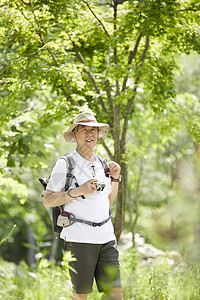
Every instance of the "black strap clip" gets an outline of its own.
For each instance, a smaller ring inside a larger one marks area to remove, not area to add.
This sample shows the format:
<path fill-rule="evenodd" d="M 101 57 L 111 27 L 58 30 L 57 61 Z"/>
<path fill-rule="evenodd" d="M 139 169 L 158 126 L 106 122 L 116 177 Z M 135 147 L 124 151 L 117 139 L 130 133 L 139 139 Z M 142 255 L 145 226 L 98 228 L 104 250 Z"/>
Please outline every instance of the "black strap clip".
<path fill-rule="evenodd" d="M 105 223 L 101 222 L 98 222 L 100 223 L 93 223 L 93 227 L 95 227 L 99 226 L 99 227 L 103 225 Z"/>

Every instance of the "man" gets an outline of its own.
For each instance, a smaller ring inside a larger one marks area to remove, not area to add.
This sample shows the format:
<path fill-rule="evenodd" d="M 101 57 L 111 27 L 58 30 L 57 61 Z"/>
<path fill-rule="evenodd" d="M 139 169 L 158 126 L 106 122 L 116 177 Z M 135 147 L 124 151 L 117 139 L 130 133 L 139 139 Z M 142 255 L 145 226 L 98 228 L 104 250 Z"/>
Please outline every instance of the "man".
<path fill-rule="evenodd" d="M 72 299 L 87 299 L 87 294 L 92 292 L 93 279 L 95 278 L 99 291 L 109 292 L 111 299 L 122 299 L 119 261 L 119 257 L 112 223 L 109 217 L 109 208 L 113 202 L 118 192 L 118 184 L 120 180 L 120 165 L 113 161 L 108 163 L 109 173 L 109 177 L 105 176 L 103 165 L 96 155 L 93 151 L 97 143 L 98 139 L 107 135 L 109 128 L 109 124 L 98 123 L 93 113 L 87 112 L 78 115 L 74 122 L 64 134 L 66 142 L 76 142 L 76 148 L 71 155 L 75 163 L 74 174 L 79 186 L 76 185 L 76 181 L 74 179 L 68 191 L 64 191 L 67 170 L 65 160 L 61 159 L 58 160 L 52 172 L 44 198 L 44 204 L 45 208 L 64 205 L 64 210 L 74 214 L 76 218 L 93 222 L 98 223 L 100 226 L 91 226 L 87 224 L 76 222 L 71 226 L 63 228 L 60 237 L 65 240 L 67 251 L 70 251 L 77 260 L 70 263 L 75 271 L 70 270 L 70 274 L 74 291 Z M 95 183 L 101 182 L 104 186 L 103 190 L 96 189 Z"/>

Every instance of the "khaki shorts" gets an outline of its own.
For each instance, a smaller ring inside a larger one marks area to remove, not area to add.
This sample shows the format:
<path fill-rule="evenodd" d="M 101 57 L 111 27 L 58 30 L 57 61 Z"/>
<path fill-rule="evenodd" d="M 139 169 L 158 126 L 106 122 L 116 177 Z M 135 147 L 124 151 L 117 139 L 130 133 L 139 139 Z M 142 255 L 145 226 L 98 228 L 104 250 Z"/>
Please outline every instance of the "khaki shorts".
<path fill-rule="evenodd" d="M 66 250 L 71 252 L 76 261 L 70 262 L 70 266 L 76 271 L 70 270 L 70 274 L 73 287 L 75 293 L 80 294 L 87 294 L 92 292 L 92 288 L 94 279 L 95 278 L 96 282 L 99 292 L 103 292 L 108 293 L 112 288 L 117 287 L 121 287 L 121 280 L 119 260 L 119 254 L 117 248 L 116 241 L 112 241 L 105 244 L 92 244 L 84 243 L 66 242 Z"/>

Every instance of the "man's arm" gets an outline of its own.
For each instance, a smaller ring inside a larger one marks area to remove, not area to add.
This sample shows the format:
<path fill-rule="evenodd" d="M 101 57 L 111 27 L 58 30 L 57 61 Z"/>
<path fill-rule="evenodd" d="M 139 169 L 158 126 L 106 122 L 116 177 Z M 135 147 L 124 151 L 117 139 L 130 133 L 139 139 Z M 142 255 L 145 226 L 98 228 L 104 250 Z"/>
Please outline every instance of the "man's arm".
<path fill-rule="evenodd" d="M 50 190 L 46 190 L 45 195 L 44 193 L 43 205 L 47 208 L 52 207 L 59 206 L 70 203 L 70 202 L 74 199 L 70 197 L 67 192 L 55 192 Z"/>
<path fill-rule="evenodd" d="M 93 182 L 97 181 L 96 179 L 92 179 L 86 182 L 82 185 L 76 188 L 71 189 L 70 191 L 60 192 L 55 192 L 50 190 L 46 190 L 44 197 L 43 204 L 46 208 L 52 207 L 59 206 L 70 203 L 72 200 L 77 198 L 81 196 L 81 195 L 85 195 L 93 193 L 96 189 L 95 185 L 93 185 Z"/>
<path fill-rule="evenodd" d="M 110 170 L 110 175 L 114 180 L 118 180 L 120 175 L 121 168 L 120 165 L 113 161 L 111 161 L 108 165 L 108 166 Z M 112 189 L 110 195 L 109 193 L 109 198 L 110 206 L 111 206 L 115 199 L 117 195 L 118 191 L 118 186 L 119 182 L 113 181 L 112 180 L 111 186 L 112 184 Z"/>
<path fill-rule="evenodd" d="M 118 191 L 118 182 L 113 182 L 111 183 L 112 187 L 112 190 L 110 194 L 109 195 L 109 200 L 110 206 L 111 206 L 115 199 L 117 195 Z"/>

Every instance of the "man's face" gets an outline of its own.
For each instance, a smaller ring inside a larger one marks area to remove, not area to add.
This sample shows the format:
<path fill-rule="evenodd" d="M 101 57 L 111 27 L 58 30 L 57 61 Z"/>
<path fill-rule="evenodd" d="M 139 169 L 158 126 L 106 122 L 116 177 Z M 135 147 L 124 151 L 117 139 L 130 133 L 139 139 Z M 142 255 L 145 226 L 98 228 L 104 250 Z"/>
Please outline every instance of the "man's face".
<path fill-rule="evenodd" d="M 77 147 L 78 146 L 82 148 L 88 147 L 88 148 L 92 149 L 96 146 L 98 138 L 98 129 L 97 127 L 93 127 L 85 125 L 78 125 L 76 132 L 75 130 L 74 132 L 77 143 Z"/>

